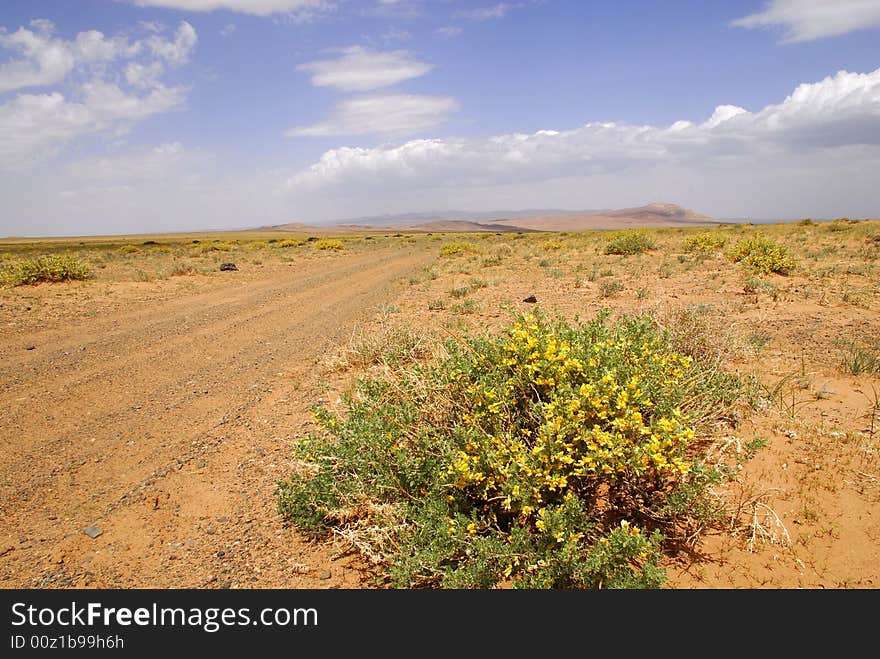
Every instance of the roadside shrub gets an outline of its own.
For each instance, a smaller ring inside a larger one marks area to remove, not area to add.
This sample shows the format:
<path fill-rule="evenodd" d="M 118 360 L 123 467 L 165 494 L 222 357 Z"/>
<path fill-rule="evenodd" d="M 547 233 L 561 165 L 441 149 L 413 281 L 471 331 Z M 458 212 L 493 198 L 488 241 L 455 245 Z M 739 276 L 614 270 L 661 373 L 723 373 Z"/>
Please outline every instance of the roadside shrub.
<path fill-rule="evenodd" d="M 132 244 L 127 244 L 119 247 L 117 251 L 123 254 L 130 254 L 140 252 L 140 249 L 136 246 Z"/>
<path fill-rule="evenodd" d="M 648 317 L 624 318 L 609 326 L 607 311 L 590 322 L 576 326 L 536 313 L 518 317 L 500 334 L 446 344 L 447 356 L 433 365 L 412 364 L 383 379 L 362 379 L 340 415 L 317 406 L 313 412 L 321 430 L 295 444 L 294 474 L 276 488 L 279 512 L 316 539 L 331 533 L 347 539 L 377 566 L 380 582 L 391 587 L 491 588 L 503 583 L 518 588 L 571 588 L 660 587 L 666 578 L 658 564 L 664 547 L 697 535 L 717 511 L 707 489 L 718 477 L 701 462 L 694 418 L 708 418 L 718 406 L 717 388 L 736 396 L 736 379 L 721 380 L 715 367 L 704 367 L 676 351 L 667 333 Z"/>
<path fill-rule="evenodd" d="M 315 240 L 312 246 L 316 249 L 321 250 L 339 251 L 344 250 L 344 245 L 342 241 L 337 239 L 320 239 L 316 241 Z"/>
<path fill-rule="evenodd" d="M 756 272 L 763 274 L 774 273 L 786 275 L 795 269 L 796 263 L 787 246 L 779 244 L 772 240 L 760 235 L 738 241 L 728 253 L 728 257 L 735 262 L 739 262 Z"/>
<path fill-rule="evenodd" d="M 40 256 L 32 259 L 6 264 L 0 271 L 0 283 L 11 286 L 31 285 L 43 282 L 60 282 L 74 280 L 85 280 L 92 276 L 88 264 L 71 256 L 58 255 Z"/>
<path fill-rule="evenodd" d="M 264 249 L 268 247 L 268 243 L 265 241 L 250 241 L 244 245 L 245 248 L 250 249 Z"/>
<path fill-rule="evenodd" d="M 685 241 L 684 246 L 685 251 L 691 253 L 709 253 L 722 248 L 726 242 L 726 238 L 716 233 L 710 232 L 702 232 L 688 237 Z"/>
<path fill-rule="evenodd" d="M 445 244 L 441 249 L 439 255 L 442 257 L 447 257 L 468 254 L 482 254 L 484 250 L 482 247 L 472 242 L 464 241 L 454 241 Z"/>
<path fill-rule="evenodd" d="M 605 254 L 628 255 L 639 254 L 657 247 L 651 235 L 646 231 L 642 229 L 634 229 L 616 232 L 609 241 L 605 248 Z"/>
<path fill-rule="evenodd" d="M 541 243 L 541 248 L 544 250 L 559 250 L 564 247 L 564 243 L 559 240 L 547 240 Z"/>

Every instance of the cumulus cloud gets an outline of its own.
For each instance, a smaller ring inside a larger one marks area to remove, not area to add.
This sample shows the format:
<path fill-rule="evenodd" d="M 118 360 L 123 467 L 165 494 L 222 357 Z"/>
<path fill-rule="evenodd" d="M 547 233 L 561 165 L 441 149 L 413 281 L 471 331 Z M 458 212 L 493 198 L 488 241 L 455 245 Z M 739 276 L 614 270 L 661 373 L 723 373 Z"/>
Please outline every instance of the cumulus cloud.
<path fill-rule="evenodd" d="M 880 4 L 874 0 L 771 0 L 762 11 L 743 17 L 732 22 L 732 26 L 750 28 L 780 28 L 784 30 L 783 43 L 803 42 L 840 35 L 863 29 L 880 27 Z"/>
<path fill-rule="evenodd" d="M 207 12 L 219 10 L 223 10 L 259 16 L 267 16 L 275 14 L 293 13 L 301 11 L 322 11 L 330 8 L 335 4 L 326 0 L 133 0 L 134 4 L 143 7 L 157 7 L 190 11 Z"/>
<path fill-rule="evenodd" d="M 401 50 L 390 52 L 375 52 L 357 46 L 343 49 L 339 58 L 307 62 L 298 66 L 297 70 L 311 74 L 311 84 L 320 87 L 329 87 L 343 91 L 368 91 L 388 86 L 424 75 L 432 69 L 431 65 L 411 59 L 409 53 Z"/>
<path fill-rule="evenodd" d="M 448 114 L 458 108 L 457 100 L 450 97 L 402 94 L 384 94 L 359 96 L 343 101 L 337 105 L 331 117 L 321 122 L 307 126 L 290 129 L 284 134 L 291 137 L 316 137 L 346 135 L 383 134 L 394 136 L 404 136 L 414 134 L 431 128 L 445 121 Z"/>
<path fill-rule="evenodd" d="M 96 30 L 83 31 L 70 41 L 56 37 L 53 23 L 45 20 L 37 20 L 13 33 L 0 30 L 0 48 L 11 50 L 16 58 L 0 66 L 0 92 L 36 87 L 48 87 L 69 81 L 67 96 L 56 90 L 43 93 L 20 93 L 0 106 L 0 169 L 24 169 L 57 154 L 66 143 L 81 135 L 103 131 L 124 132 L 136 121 L 181 107 L 185 101 L 186 87 L 168 86 L 161 81 L 165 63 L 179 65 L 187 61 L 197 39 L 195 31 L 189 23 L 181 22 L 171 41 L 154 32 L 147 39 L 131 41 L 125 36 L 108 37 Z"/>
<path fill-rule="evenodd" d="M 20 58 L 0 64 L 0 93 L 21 88 L 54 84 L 61 81 L 75 66 L 75 58 L 70 45 L 53 38 L 54 26 L 50 21 L 38 20 L 31 23 L 33 31 L 22 27 L 12 34 L 8 33 L 5 28 L 0 28 L 0 48 L 16 53 Z"/>
<path fill-rule="evenodd" d="M 286 185 L 289 190 L 311 190 L 331 187 L 389 189 L 405 185 L 408 189 L 465 186 L 496 186 L 574 176 L 587 177 L 669 165 L 698 168 L 736 158 L 742 166 L 750 159 L 769 158 L 806 150 L 880 146 L 880 69 L 864 74 L 841 71 L 818 82 L 800 85 L 779 104 L 770 105 L 755 113 L 733 105 L 720 105 L 709 118 L 700 123 L 678 121 L 669 126 L 636 125 L 612 122 L 592 122 L 571 130 L 543 130 L 528 134 L 515 133 L 476 139 L 455 138 L 411 140 L 399 145 L 376 148 L 339 148 L 325 152 L 318 162 L 289 178 Z"/>

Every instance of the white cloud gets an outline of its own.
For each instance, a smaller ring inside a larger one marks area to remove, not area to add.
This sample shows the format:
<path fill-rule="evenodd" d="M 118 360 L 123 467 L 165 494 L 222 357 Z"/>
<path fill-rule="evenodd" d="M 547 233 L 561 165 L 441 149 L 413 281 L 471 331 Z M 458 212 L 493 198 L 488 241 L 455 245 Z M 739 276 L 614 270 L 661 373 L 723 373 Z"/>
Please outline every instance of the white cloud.
<path fill-rule="evenodd" d="M 592 122 L 568 131 L 544 130 L 529 134 L 509 134 L 477 139 L 452 138 L 412 140 L 397 146 L 374 148 L 340 148 L 327 151 L 317 163 L 289 178 L 286 185 L 292 190 L 310 190 L 332 187 L 351 189 L 375 189 L 498 186 L 568 177 L 599 177 L 615 172 L 674 166 L 693 167 L 695 172 L 734 159 L 746 169 L 750 160 L 771 159 L 818 149 L 880 147 L 880 69 L 864 74 L 841 71 L 818 82 L 799 86 L 781 102 L 754 113 L 733 105 L 721 105 L 701 124 L 681 120 L 667 127 L 646 126 L 609 122 Z"/>
<path fill-rule="evenodd" d="M 197 42 L 197 34 L 193 27 L 187 21 L 182 21 L 177 30 L 173 41 L 169 41 L 157 36 L 148 38 L 146 43 L 155 56 L 175 65 L 180 65 L 186 63 Z"/>
<path fill-rule="evenodd" d="M 330 87 L 344 91 L 368 91 L 384 87 L 424 75 L 432 69 L 431 65 L 411 59 L 409 53 L 405 51 L 377 52 L 354 46 L 342 50 L 342 55 L 336 59 L 307 62 L 298 66 L 297 70 L 311 74 L 311 84 L 320 87 Z"/>
<path fill-rule="evenodd" d="M 783 43 L 803 42 L 840 35 L 863 29 L 880 27 L 880 3 L 875 0 L 770 0 L 764 10 L 733 21 L 731 26 L 750 28 L 781 28 L 785 30 Z"/>
<path fill-rule="evenodd" d="M 228 23 L 218 32 L 222 37 L 226 37 L 230 35 L 235 32 L 237 28 L 234 23 Z"/>
<path fill-rule="evenodd" d="M 184 102 L 185 88 L 157 86 L 144 95 L 127 94 L 111 83 L 96 80 L 83 86 L 84 98 L 83 102 L 68 101 L 59 91 L 48 94 L 21 94 L 11 101 L 0 106 L 0 169 L 25 169 L 56 155 L 67 142 L 79 136 L 106 130 L 124 131 L 135 121 L 180 107 Z"/>
<path fill-rule="evenodd" d="M 322 0 L 133 0 L 134 4 L 143 7 L 158 7 L 191 11 L 208 12 L 218 10 L 224 10 L 259 16 L 265 16 L 303 11 L 321 11 L 330 7 L 333 3 Z"/>
<path fill-rule="evenodd" d="M 15 33 L 0 32 L 0 47 L 12 50 L 19 58 L 0 66 L 0 92 L 32 87 L 50 87 L 62 82 L 70 83 L 64 93 L 51 89 L 42 94 L 22 93 L 0 105 L 0 169 L 9 170 L 27 168 L 56 155 L 64 145 L 79 136 L 105 131 L 124 133 L 136 122 L 150 116 L 180 108 L 184 103 L 187 89 L 183 86 L 167 86 L 160 81 L 164 70 L 163 62 L 182 64 L 188 59 L 197 39 L 195 31 L 187 22 L 181 22 L 173 40 L 169 41 L 155 33 L 142 41 L 131 41 L 125 36 L 108 37 L 96 30 L 80 32 L 72 41 L 56 37 L 51 21 L 40 20 L 31 22 L 32 31 L 21 27 Z M 124 79 L 127 88 L 120 86 Z"/>
<path fill-rule="evenodd" d="M 156 61 L 149 64 L 143 64 L 136 62 L 129 63 L 126 68 L 125 73 L 126 82 L 134 87 L 141 89 L 156 86 L 159 78 L 164 71 L 164 67 L 161 62 Z"/>
<path fill-rule="evenodd" d="M 503 18 L 510 10 L 523 7 L 523 3 L 512 3 L 502 2 L 491 6 L 468 10 L 462 10 L 455 13 L 454 16 L 464 18 L 475 21 L 482 21 Z"/>
<path fill-rule="evenodd" d="M 324 121 L 308 126 L 293 128 L 284 134 L 291 137 L 315 137 L 349 135 L 381 134 L 395 136 L 405 136 L 424 131 L 445 121 L 448 114 L 457 109 L 458 105 L 454 98 L 447 97 L 403 94 L 358 96 L 344 101 L 337 105 L 331 117 Z"/>
<path fill-rule="evenodd" d="M 32 31 L 22 27 L 10 34 L 4 28 L 0 28 L 0 48 L 16 52 L 21 58 L 0 64 L 0 93 L 27 87 L 51 85 L 61 81 L 75 66 L 75 58 L 70 45 L 53 38 L 54 26 L 50 21 L 34 21 L 31 25 L 36 29 Z"/>

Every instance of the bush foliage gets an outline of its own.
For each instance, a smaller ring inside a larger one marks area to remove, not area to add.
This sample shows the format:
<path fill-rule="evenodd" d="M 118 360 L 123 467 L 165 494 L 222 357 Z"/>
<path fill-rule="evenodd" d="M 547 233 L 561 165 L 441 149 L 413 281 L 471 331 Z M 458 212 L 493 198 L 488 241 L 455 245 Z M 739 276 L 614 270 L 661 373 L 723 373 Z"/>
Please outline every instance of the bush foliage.
<path fill-rule="evenodd" d="M 42 256 L 31 259 L 8 264 L 0 272 L 0 283 L 11 286 L 30 285 L 42 282 L 60 282 L 74 280 L 85 280 L 92 276 L 88 264 L 71 256 L 58 255 Z"/>
<path fill-rule="evenodd" d="M 334 529 L 378 564 L 382 582 L 393 587 L 491 588 L 503 583 L 522 588 L 659 587 L 666 577 L 659 565 L 662 549 L 706 523 L 710 477 L 700 461 L 697 436 L 701 423 L 739 395 L 739 381 L 676 351 L 669 335 L 648 317 L 624 318 L 610 326 L 605 312 L 589 323 L 574 325 L 536 313 L 519 317 L 501 334 L 448 343 L 446 358 L 433 365 L 413 364 L 384 379 L 362 379 L 342 415 L 320 408 L 313 410 L 321 430 L 295 445 L 297 471 L 277 488 L 279 511 L 305 531 L 319 538 Z M 694 510 L 702 510 L 699 524 L 694 523 Z"/>
<path fill-rule="evenodd" d="M 716 233 L 710 232 L 701 232 L 688 237 L 685 241 L 684 246 L 686 252 L 693 253 L 709 253 L 720 249 L 725 245 L 726 241 L 725 237 Z"/>
<path fill-rule="evenodd" d="M 739 262 L 756 272 L 763 274 L 775 273 L 785 275 L 789 274 L 796 268 L 796 262 L 787 247 L 761 235 L 755 236 L 738 241 L 728 253 L 728 257 L 735 262 Z"/>
<path fill-rule="evenodd" d="M 642 229 L 633 229 L 616 232 L 605 247 L 605 254 L 628 255 L 639 254 L 656 248 L 656 244 L 650 233 Z"/>
<path fill-rule="evenodd" d="M 455 256 L 469 254 L 483 254 L 483 248 L 475 243 L 467 241 L 454 241 L 444 244 L 440 251 L 440 256 L 443 257 Z"/>

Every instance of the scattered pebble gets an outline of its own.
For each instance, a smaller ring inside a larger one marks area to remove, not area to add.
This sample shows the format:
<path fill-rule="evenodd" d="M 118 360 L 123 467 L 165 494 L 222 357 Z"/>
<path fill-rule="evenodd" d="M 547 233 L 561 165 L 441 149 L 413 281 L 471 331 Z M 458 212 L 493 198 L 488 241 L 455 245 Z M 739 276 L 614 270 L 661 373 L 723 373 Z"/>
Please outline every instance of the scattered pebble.
<path fill-rule="evenodd" d="M 523 300 L 523 302 L 528 303 L 537 303 L 537 299 L 534 295 L 530 295 Z"/>
<path fill-rule="evenodd" d="M 29 345 L 24 349 L 29 350 L 34 350 L 35 348 L 35 346 L 33 345 Z"/>
<path fill-rule="evenodd" d="M 83 530 L 83 533 L 90 537 L 90 538 L 94 539 L 98 537 L 103 534 L 102 530 L 96 526 L 90 526 Z"/>

